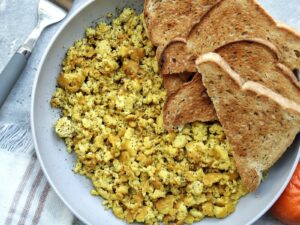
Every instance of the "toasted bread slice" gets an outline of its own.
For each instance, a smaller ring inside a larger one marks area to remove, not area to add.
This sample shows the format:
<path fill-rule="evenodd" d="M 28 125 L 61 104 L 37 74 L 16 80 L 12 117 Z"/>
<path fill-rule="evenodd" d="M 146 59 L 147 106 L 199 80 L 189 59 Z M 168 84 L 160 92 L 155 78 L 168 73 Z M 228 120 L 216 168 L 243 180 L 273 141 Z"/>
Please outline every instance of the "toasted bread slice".
<path fill-rule="evenodd" d="M 144 5 L 144 18 L 147 31 L 150 39 L 155 46 L 159 46 L 165 44 L 174 38 L 179 37 L 185 37 L 188 33 L 195 22 L 199 21 L 200 18 L 214 5 L 221 0 L 145 0 Z"/>
<path fill-rule="evenodd" d="M 167 95 L 169 95 L 175 92 L 180 88 L 181 88 L 184 83 L 186 83 L 192 79 L 195 74 L 196 73 L 183 73 L 181 74 L 169 74 L 163 75 L 163 85 L 167 92 Z"/>
<path fill-rule="evenodd" d="M 160 66 L 162 73 L 172 74 L 172 68 L 176 68 L 176 73 L 180 73 L 187 70 L 186 65 L 193 66 L 192 60 L 198 55 L 213 51 L 221 46 L 234 41 L 252 38 L 261 38 L 272 42 L 278 50 L 279 54 L 279 60 L 292 70 L 300 68 L 300 34 L 284 25 L 275 22 L 269 14 L 254 0 L 228 0 L 221 1 L 212 7 L 191 30 L 185 41 L 183 39 L 180 43 L 171 41 L 162 51 L 160 58 Z M 194 71 L 194 68 L 189 68 L 188 71 Z M 183 46 L 186 41 L 187 47 Z"/>
<path fill-rule="evenodd" d="M 200 74 L 196 74 L 190 82 L 184 84 L 174 93 L 168 96 L 164 106 L 163 112 L 164 128 L 168 131 L 172 131 L 176 127 L 192 122 L 196 121 L 200 121 L 205 122 L 209 121 L 218 120 L 213 106 L 211 101 L 206 92 L 205 88 L 202 83 L 201 76 Z"/>
<path fill-rule="evenodd" d="M 300 33 L 291 29 L 284 25 L 278 23 L 254 0 L 225 0 L 227 1 L 222 1 L 215 5 L 206 15 L 202 17 L 201 21 L 192 28 L 187 38 L 188 48 L 190 51 L 197 55 L 213 51 L 219 47 L 230 42 L 245 39 L 259 38 L 267 40 L 274 44 L 278 50 L 279 54 L 279 61 L 284 64 L 292 70 L 300 68 Z"/>
<path fill-rule="evenodd" d="M 265 45 L 261 42 L 255 42 L 243 41 L 226 45 L 216 51 L 220 54 L 214 53 L 209 53 L 202 55 L 197 59 L 196 63 L 198 71 L 202 74 L 203 82 L 212 101 L 219 119 L 230 144 L 233 149 L 234 156 L 239 173 L 245 186 L 251 191 L 255 191 L 261 181 L 262 176 L 262 172 L 267 170 L 277 161 L 290 145 L 293 141 L 300 128 L 300 87 L 292 72 L 287 67 L 282 64 L 278 63 L 278 56 L 271 44 Z"/>

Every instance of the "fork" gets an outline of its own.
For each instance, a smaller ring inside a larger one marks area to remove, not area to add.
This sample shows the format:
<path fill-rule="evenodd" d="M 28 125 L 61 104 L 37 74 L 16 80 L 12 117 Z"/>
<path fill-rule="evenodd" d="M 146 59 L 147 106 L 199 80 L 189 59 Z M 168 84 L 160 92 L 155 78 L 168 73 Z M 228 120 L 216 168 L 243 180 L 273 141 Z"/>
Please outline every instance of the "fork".
<path fill-rule="evenodd" d="M 40 0 L 38 8 L 38 23 L 34 29 L 22 45 L 21 45 L 0 74 L 0 109 L 14 85 L 25 67 L 28 60 L 32 52 L 35 45 L 43 30 L 48 26 L 58 22 L 64 19 L 68 13 L 73 3 L 73 0 Z"/>

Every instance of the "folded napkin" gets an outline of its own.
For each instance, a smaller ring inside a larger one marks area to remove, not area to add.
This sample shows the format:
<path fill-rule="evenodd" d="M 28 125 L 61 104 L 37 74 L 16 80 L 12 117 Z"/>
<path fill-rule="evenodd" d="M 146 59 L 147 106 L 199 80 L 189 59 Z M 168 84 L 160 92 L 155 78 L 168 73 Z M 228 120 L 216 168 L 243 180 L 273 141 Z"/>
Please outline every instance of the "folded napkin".
<path fill-rule="evenodd" d="M 61 201 L 50 187 L 42 171 L 32 146 L 31 134 L 28 125 L 17 125 L 0 123 L 0 177 L 1 181 L 0 190 L 0 224 L 7 225 L 21 225 L 25 224 L 32 225 L 50 225 L 54 224 L 67 225 L 71 225 L 74 221 L 74 216 Z"/>
<path fill-rule="evenodd" d="M 77 221 L 70 211 L 60 200 L 49 185 L 44 177 L 33 147 L 29 122 L 30 112 L 31 87 L 41 58 L 50 40 L 62 23 L 59 23 L 50 27 L 44 32 L 36 46 L 23 73 L 14 88 L 12 92 L 0 110 L 0 225 L 71 225 L 75 222 L 79 225 Z M 20 1 L 0 0 L 0 19 L 1 23 L 0 30 L 0 72 L 4 67 L 9 59 L 31 31 L 37 20 L 37 8 L 39 0 L 24 0 Z M 75 0 L 71 14 L 86 0 Z M 23 18 L 21 24 L 18 18 Z"/>
<path fill-rule="evenodd" d="M 0 225 L 71 225 L 75 223 L 78 225 L 83 225 L 72 214 L 57 196 L 47 182 L 44 176 L 34 151 L 29 123 L 32 85 L 40 60 L 50 40 L 62 23 L 59 23 L 50 27 L 44 32 L 36 46 L 23 73 L 3 106 L 0 109 Z M 36 12 L 39 0 L 24 0 L 20 1 L 0 0 L 0 20 L 2 25 L 0 27 L 0 72 L 4 67 L 9 59 L 31 31 L 36 22 L 37 16 Z M 73 9 L 71 10 L 70 15 L 86 0 L 75 0 Z M 18 18 L 22 18 L 22 24 Z"/>

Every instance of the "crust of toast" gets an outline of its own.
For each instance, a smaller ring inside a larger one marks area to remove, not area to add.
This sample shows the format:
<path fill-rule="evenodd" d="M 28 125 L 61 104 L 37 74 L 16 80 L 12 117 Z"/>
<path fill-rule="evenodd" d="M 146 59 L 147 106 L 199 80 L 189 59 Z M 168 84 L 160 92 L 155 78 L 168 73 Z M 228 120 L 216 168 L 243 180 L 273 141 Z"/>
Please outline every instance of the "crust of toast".
<path fill-rule="evenodd" d="M 159 46 L 165 44 L 174 38 L 179 37 L 185 37 L 189 32 L 194 23 L 198 22 L 201 17 L 215 4 L 221 0 L 146 0 L 144 3 L 144 16 L 147 32 L 150 39 L 155 46 Z"/>
<path fill-rule="evenodd" d="M 218 120 L 213 106 L 211 101 L 206 92 L 205 88 L 202 83 L 201 74 L 196 74 L 191 81 L 182 85 L 177 91 L 173 93 L 168 96 L 164 106 L 163 113 L 163 117 L 164 127 L 167 131 L 171 131 L 177 127 L 192 122 L 196 121 L 200 121 L 204 122 Z"/>
<path fill-rule="evenodd" d="M 274 45 L 264 40 L 256 39 L 252 40 L 246 40 L 234 42 L 223 46 L 216 50 L 217 53 L 239 74 L 243 74 L 243 78 L 247 81 L 254 81 L 262 85 L 266 85 L 271 90 L 289 99 L 292 99 L 298 103 L 300 103 L 300 99 L 299 95 L 300 89 L 300 85 L 292 71 L 282 64 L 278 62 L 278 54 Z M 265 74 L 260 74 L 261 71 Z"/>
<path fill-rule="evenodd" d="M 293 141 L 300 128 L 300 87 L 293 74 L 287 67 L 282 64 L 278 63 L 276 55 L 268 46 L 265 46 L 260 43 L 238 42 L 238 43 L 227 45 L 217 51 L 219 53 L 208 53 L 200 56 L 196 62 L 197 68 L 203 77 L 203 83 L 212 101 L 227 138 L 233 149 L 235 159 L 239 173 L 245 186 L 250 191 L 255 191 L 261 181 L 262 176 L 262 172 L 267 170 L 277 161 L 290 145 Z M 262 62 L 255 60 L 256 54 L 261 56 L 259 58 L 265 57 Z M 239 59 L 242 56 L 245 60 Z M 245 59 L 248 55 L 249 60 Z M 252 52 L 248 50 L 252 48 Z M 253 63 L 249 63 L 252 59 Z"/>

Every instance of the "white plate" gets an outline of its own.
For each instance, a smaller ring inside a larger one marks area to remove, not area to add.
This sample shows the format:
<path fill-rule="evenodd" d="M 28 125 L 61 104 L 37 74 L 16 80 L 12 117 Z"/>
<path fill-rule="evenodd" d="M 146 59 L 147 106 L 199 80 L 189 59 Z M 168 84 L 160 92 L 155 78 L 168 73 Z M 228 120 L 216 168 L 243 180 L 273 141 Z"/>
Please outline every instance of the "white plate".
<path fill-rule="evenodd" d="M 114 12 L 116 7 L 121 8 L 128 6 L 141 10 L 143 1 L 139 0 L 124 1 L 120 0 L 97 0 L 87 2 L 71 17 L 67 20 L 52 41 L 43 58 L 39 70 L 38 75 L 34 83 L 31 122 L 35 145 L 37 154 L 44 172 L 50 184 L 62 200 L 72 211 L 77 217 L 87 224 L 96 225 L 112 225 L 125 224 L 124 222 L 114 217 L 110 210 L 105 210 L 101 203 L 101 199 L 96 197 L 92 197 L 89 193 L 92 187 L 89 180 L 72 172 L 72 168 L 75 161 L 74 155 L 71 155 L 66 152 L 66 148 L 62 140 L 57 137 L 53 129 L 53 125 L 59 116 L 59 111 L 51 109 L 49 101 L 55 90 L 57 77 L 60 71 L 60 65 L 66 53 L 66 48 L 72 45 L 75 40 L 79 39 L 83 36 L 85 28 L 94 24 L 92 22 L 102 18 L 109 12 Z M 206 219 L 198 224 L 209 225 L 215 224 L 230 225 L 236 224 L 241 225 L 251 224 L 264 214 L 270 207 L 283 191 L 294 170 L 300 154 L 299 147 L 300 138 L 297 138 L 293 145 L 274 167 L 272 168 L 266 181 L 261 184 L 257 192 L 248 195 L 241 199 L 235 212 L 227 218 L 221 220 L 213 219 Z"/>

